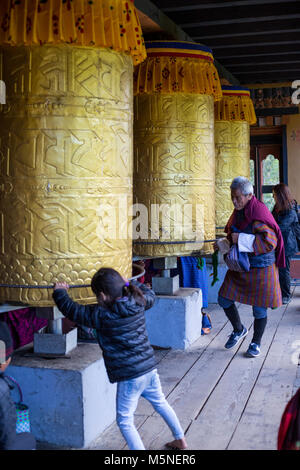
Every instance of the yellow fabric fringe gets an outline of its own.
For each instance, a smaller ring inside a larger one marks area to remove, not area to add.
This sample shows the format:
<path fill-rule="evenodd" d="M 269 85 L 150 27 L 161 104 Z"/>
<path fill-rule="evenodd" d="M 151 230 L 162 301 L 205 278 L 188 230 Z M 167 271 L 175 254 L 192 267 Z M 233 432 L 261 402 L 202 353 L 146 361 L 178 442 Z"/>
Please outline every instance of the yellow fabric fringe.
<path fill-rule="evenodd" d="M 150 56 L 135 68 L 134 77 L 134 95 L 146 93 L 148 94 L 161 93 L 189 93 L 213 95 L 215 101 L 221 100 L 222 96 L 221 86 L 218 74 L 213 62 L 203 59 L 185 57 L 163 56 L 154 57 Z"/>
<path fill-rule="evenodd" d="M 34 45 L 67 43 L 79 46 L 92 46 L 112 48 L 117 51 L 129 53 L 133 58 L 134 64 L 138 64 L 146 58 L 146 52 L 139 19 L 134 5 L 133 0 L 0 0 L 0 45 Z"/>
<path fill-rule="evenodd" d="M 250 96 L 250 92 L 246 90 L 239 89 L 232 87 L 232 91 L 230 91 L 228 85 L 226 88 L 222 86 L 223 94 L 223 99 L 215 104 L 215 120 L 218 121 L 246 121 L 251 125 L 255 124 L 257 120 L 252 100 Z"/>

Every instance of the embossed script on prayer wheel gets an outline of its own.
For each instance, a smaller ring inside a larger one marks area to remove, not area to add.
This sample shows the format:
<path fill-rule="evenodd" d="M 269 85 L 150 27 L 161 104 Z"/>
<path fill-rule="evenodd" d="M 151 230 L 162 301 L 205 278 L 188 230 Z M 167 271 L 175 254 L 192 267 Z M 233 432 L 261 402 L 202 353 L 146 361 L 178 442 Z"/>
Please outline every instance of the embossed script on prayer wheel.
<path fill-rule="evenodd" d="M 223 100 L 215 104 L 215 135 L 216 157 L 216 222 L 217 232 L 222 233 L 233 209 L 231 198 L 230 185 L 233 179 L 238 176 L 250 177 L 250 124 L 254 124 L 256 121 L 255 113 L 249 90 L 242 87 L 222 86 L 223 96 Z"/>
<path fill-rule="evenodd" d="M 195 240 L 213 239 L 215 227 L 214 216 L 214 178 L 213 97 L 205 95 L 179 94 L 161 94 L 157 95 L 140 95 L 135 97 L 135 150 L 134 187 L 135 201 L 146 206 L 149 212 L 149 241 L 154 244 L 134 245 L 134 251 L 137 255 L 160 256 L 189 254 L 191 251 L 204 249 L 203 243 L 168 243 L 172 241 L 193 240 L 193 233 L 198 227 Z M 155 218 L 155 210 L 161 208 L 159 219 L 158 236 L 153 238 Z M 163 216 L 164 208 L 171 211 Z M 198 206 L 198 214 L 196 212 L 196 202 Z M 166 242 L 155 244 L 155 241 Z M 194 220 L 198 215 L 198 221 Z"/>
<path fill-rule="evenodd" d="M 154 41 L 146 44 L 147 59 L 136 68 L 134 79 L 135 94 L 134 123 L 134 202 L 146 208 L 147 228 L 132 242 L 135 255 L 159 257 L 190 254 L 194 251 L 211 252 L 211 244 L 202 241 L 215 238 L 215 192 L 214 99 L 221 99 L 221 88 L 210 49 L 191 43 L 169 41 Z"/>
<path fill-rule="evenodd" d="M 110 265 L 126 276 L 131 276 L 131 251 L 132 241 L 127 232 L 127 210 L 132 204 L 132 110 L 133 102 L 132 85 L 133 63 L 138 64 L 145 59 L 146 53 L 139 19 L 132 0 L 67 0 L 31 0 L 21 1 L 1 0 L 0 5 L 0 24 L 1 79 L 5 81 L 7 91 L 6 104 L 0 108 L 1 162 L 1 207 L 0 301 L 20 301 L 31 305 L 52 306 L 52 290 L 41 288 L 57 281 L 66 281 L 73 287 L 70 291 L 73 298 L 84 303 L 95 299 L 89 287 L 91 277 L 99 267 Z"/>
<path fill-rule="evenodd" d="M 217 231 L 222 232 L 232 212 L 233 208 L 231 198 L 230 185 L 233 179 L 238 176 L 243 176 L 249 178 L 250 174 L 250 139 L 249 124 L 245 122 L 216 121 L 215 126 L 216 162 L 216 223 Z"/>
<path fill-rule="evenodd" d="M 132 204 L 132 79 L 133 69 L 131 56 L 108 49 L 62 45 L 55 46 L 54 45 L 1 47 L 2 75 L 7 87 L 7 105 L 2 105 L 0 118 L 1 152 L 1 203 L 0 301 L 10 301 L 42 306 L 52 305 L 51 289 L 2 287 L 3 285 L 18 286 L 52 285 L 58 281 L 64 281 L 72 285 L 89 285 L 93 274 L 102 266 L 112 266 L 126 276 L 131 276 L 131 240 L 122 232 L 118 215 L 121 200 L 126 207 Z M 72 297 L 85 303 L 95 299 L 89 287 L 70 289 Z M 117 219 L 114 236 L 106 230 L 111 221 Z"/>

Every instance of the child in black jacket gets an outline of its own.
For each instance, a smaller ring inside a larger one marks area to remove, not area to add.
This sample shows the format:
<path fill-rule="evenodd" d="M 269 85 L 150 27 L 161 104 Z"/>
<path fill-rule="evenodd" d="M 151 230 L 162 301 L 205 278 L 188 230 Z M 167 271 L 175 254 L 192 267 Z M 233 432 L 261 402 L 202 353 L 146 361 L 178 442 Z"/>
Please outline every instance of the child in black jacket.
<path fill-rule="evenodd" d="M 0 450 L 34 450 L 36 446 L 36 442 L 34 436 L 30 433 L 27 432 L 16 434 L 16 424 L 17 418 L 15 404 L 14 404 L 10 395 L 10 388 L 4 374 L 11 361 L 11 356 L 13 351 L 12 344 L 12 340 L 9 329 L 6 323 L 0 321 Z"/>
<path fill-rule="evenodd" d="M 150 402 L 154 408 L 164 419 L 172 431 L 175 440 L 167 444 L 168 447 L 183 449 L 187 447 L 182 428 L 174 411 L 167 402 L 161 389 L 159 377 L 157 373 L 154 353 L 149 341 L 146 329 L 144 311 L 152 307 L 156 296 L 152 290 L 136 281 L 131 283 L 123 279 L 119 273 L 111 268 L 101 268 L 93 277 L 91 286 L 99 304 L 88 306 L 81 305 L 71 300 L 67 292 L 68 286 L 63 283 L 57 283 L 54 288 L 53 298 L 60 311 L 68 318 L 76 323 L 96 329 L 98 342 L 103 352 L 103 356 L 110 383 L 117 382 L 117 423 L 128 445 L 131 450 L 145 450 L 144 445 L 134 425 L 134 415 L 140 395 Z"/>

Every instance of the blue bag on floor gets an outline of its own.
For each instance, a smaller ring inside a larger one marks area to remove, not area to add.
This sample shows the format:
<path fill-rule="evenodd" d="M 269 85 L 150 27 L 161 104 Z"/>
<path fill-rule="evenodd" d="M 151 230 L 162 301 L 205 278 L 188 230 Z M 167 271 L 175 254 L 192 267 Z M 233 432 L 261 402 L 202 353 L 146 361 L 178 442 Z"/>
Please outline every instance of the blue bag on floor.
<path fill-rule="evenodd" d="M 202 312 L 202 324 L 201 335 L 204 335 L 209 333 L 210 332 L 205 332 L 204 329 L 209 329 L 209 331 L 212 327 L 210 316 L 207 314 Z"/>
<path fill-rule="evenodd" d="M 12 377 L 6 374 L 5 379 L 9 378 L 8 379 L 17 387 L 19 394 L 19 401 L 15 402 L 17 419 L 16 424 L 16 432 L 17 434 L 25 432 L 29 432 L 31 431 L 30 424 L 29 409 L 27 405 L 23 403 L 23 396 L 21 388 L 17 381 Z M 11 388 L 10 384 L 8 384 L 10 387 Z"/>

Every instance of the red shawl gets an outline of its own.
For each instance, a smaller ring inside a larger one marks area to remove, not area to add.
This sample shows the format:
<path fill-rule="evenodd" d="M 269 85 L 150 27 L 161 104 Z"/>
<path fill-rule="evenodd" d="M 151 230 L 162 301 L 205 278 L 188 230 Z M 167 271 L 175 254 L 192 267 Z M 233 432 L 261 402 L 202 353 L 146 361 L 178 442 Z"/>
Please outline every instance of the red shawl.
<path fill-rule="evenodd" d="M 259 221 L 266 224 L 275 232 L 277 239 L 277 246 L 275 251 L 276 257 L 276 265 L 281 268 L 285 267 L 285 259 L 284 244 L 282 236 L 281 231 L 273 216 L 265 204 L 258 200 L 253 196 L 250 201 L 246 205 L 244 211 L 244 217 L 242 222 L 238 223 L 236 215 L 238 211 L 235 208 L 227 223 L 225 229 L 226 234 L 231 232 L 231 226 L 234 225 L 241 231 L 247 227 L 251 223 L 255 221 Z"/>
<path fill-rule="evenodd" d="M 286 406 L 286 407 L 282 416 L 280 425 L 278 433 L 277 446 L 277 450 L 300 450 L 300 387 L 295 395 L 291 399 Z"/>

